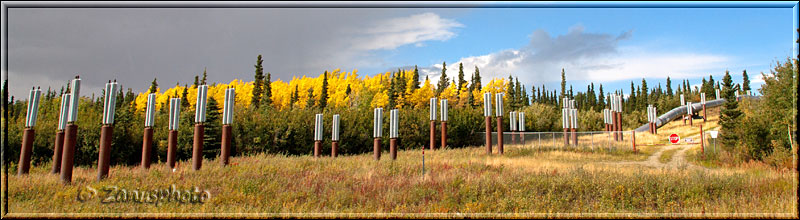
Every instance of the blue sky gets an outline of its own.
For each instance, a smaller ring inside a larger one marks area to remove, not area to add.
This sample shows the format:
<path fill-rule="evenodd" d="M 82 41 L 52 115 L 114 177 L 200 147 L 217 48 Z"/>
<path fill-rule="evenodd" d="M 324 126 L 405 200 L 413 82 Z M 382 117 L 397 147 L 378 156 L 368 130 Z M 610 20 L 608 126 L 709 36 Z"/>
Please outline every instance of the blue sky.
<path fill-rule="evenodd" d="M 263 54 L 265 72 L 271 72 L 273 80 L 288 80 L 302 75 L 315 76 L 337 68 L 348 71 L 358 69 L 361 76 L 374 74 L 418 65 L 424 77 L 429 76 L 434 83 L 438 80 L 442 62 L 447 62 L 448 77 L 457 77 L 458 63 L 464 63 L 466 77 L 470 78 L 475 66 L 479 66 L 484 83 L 495 77 L 515 76 L 529 89 L 545 84 L 550 90 L 559 87 L 561 68 L 565 69 L 568 82 L 577 90 L 584 91 L 588 83 L 603 84 L 605 92 L 619 89 L 628 94 L 631 80 L 638 85 L 644 77 L 651 88 L 671 77 L 675 85 L 688 78 L 692 85 L 700 84 L 702 78 L 711 75 L 718 81 L 728 69 L 736 82 L 740 84 L 743 70 L 747 70 L 752 86 L 757 89 L 761 83 L 760 73 L 769 71 L 775 64 L 797 53 L 797 7 L 795 2 L 769 3 L 707 3 L 701 6 L 726 6 L 722 8 L 702 8 L 696 3 L 509 3 L 436 3 L 510 7 L 424 8 L 425 4 L 407 8 L 37 8 L 8 8 L 8 65 L 3 68 L 3 78 L 9 78 L 11 95 L 23 97 L 31 86 L 58 89 L 77 73 L 83 77 L 82 92 L 99 94 L 105 82 L 114 79 L 135 92 L 143 92 L 155 77 L 161 85 L 189 84 L 207 68 L 210 82 L 229 82 L 234 79 L 252 80 L 256 55 Z M 744 8 L 756 6 L 791 6 L 795 8 Z M 593 8 L 606 4 L 614 4 L 620 8 Z M 628 7 L 635 4 L 657 8 Z M 571 5 L 582 7 L 563 8 L 553 7 Z M 539 8 L 514 8 L 533 5 Z"/>
<path fill-rule="evenodd" d="M 767 72 L 776 61 L 784 61 L 786 57 L 792 56 L 795 37 L 792 8 L 623 8 L 607 9 L 585 8 L 484 8 L 470 10 L 448 18 L 463 25 L 451 29 L 457 35 L 447 40 L 424 42 L 423 46 L 405 45 L 393 50 L 383 52 L 390 62 L 402 65 L 433 65 L 446 61 L 450 67 L 463 58 L 490 54 L 501 50 L 522 48 L 529 43 L 531 34 L 537 30 L 543 30 L 553 37 L 567 34 L 572 28 L 582 28 L 584 33 L 618 35 L 630 31 L 630 38 L 618 41 L 616 54 L 606 53 L 600 55 L 596 60 L 613 59 L 619 57 L 656 55 L 663 56 L 663 61 L 680 61 L 693 58 L 687 55 L 705 56 L 716 59 L 694 63 L 684 68 L 669 68 L 681 73 L 672 76 L 673 83 L 688 78 L 692 84 L 699 84 L 702 77 L 713 75 L 715 80 L 721 79 L 725 70 L 730 70 L 735 82 L 741 82 L 742 70 L 747 70 L 754 88 L 759 88 L 759 72 Z M 619 72 L 618 79 L 602 82 L 606 90 L 623 88 L 628 93 L 631 81 L 638 85 L 644 76 L 651 87 L 661 83 L 664 87 L 667 75 L 658 70 L 637 72 L 638 68 L 632 68 L 630 72 Z M 523 78 L 531 74 L 546 74 L 548 77 L 523 80 L 525 84 L 546 85 L 550 88 L 557 88 L 560 71 L 544 73 L 531 73 L 536 71 L 534 66 L 532 70 L 521 69 L 510 74 Z M 577 88 L 585 89 L 590 81 L 566 68 L 567 80 Z M 647 64 L 653 68 L 682 65 L 681 62 Z M 380 68 L 360 69 L 364 72 L 381 72 Z M 448 67 L 448 76 L 455 76 L 456 68 Z M 471 74 L 473 67 L 467 66 L 464 71 Z M 497 75 L 507 77 L 509 73 L 493 73 Z M 649 61 L 644 58 L 631 61 Z"/>

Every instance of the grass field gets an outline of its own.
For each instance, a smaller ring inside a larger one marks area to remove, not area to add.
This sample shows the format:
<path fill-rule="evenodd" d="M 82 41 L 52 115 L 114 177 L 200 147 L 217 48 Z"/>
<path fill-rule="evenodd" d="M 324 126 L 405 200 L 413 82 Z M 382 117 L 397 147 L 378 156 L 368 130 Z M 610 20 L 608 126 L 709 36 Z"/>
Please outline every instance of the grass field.
<path fill-rule="evenodd" d="M 154 164 L 148 171 L 138 167 L 112 166 L 109 179 L 97 182 L 95 167 L 79 167 L 74 170 L 73 184 L 63 185 L 56 174 L 49 174 L 49 164 L 33 167 L 30 174 L 24 176 L 10 175 L 8 181 L 8 216 L 55 216 L 90 217 L 100 216 L 199 217 L 222 216 L 259 217 L 594 217 L 797 217 L 797 171 L 778 170 L 758 162 L 736 167 L 692 167 L 670 165 L 685 151 L 691 158 L 699 149 L 699 144 L 673 146 L 668 150 L 660 143 L 638 145 L 636 154 L 629 150 L 590 149 L 582 145 L 568 149 L 506 144 L 505 155 L 486 155 L 484 146 L 425 152 L 423 173 L 423 152 L 419 150 L 400 151 L 394 162 L 385 151 L 380 161 L 374 161 L 372 154 L 316 158 L 310 156 L 258 155 L 231 158 L 231 165 L 223 168 L 217 160 L 205 160 L 201 171 L 192 171 L 189 161 L 182 161 L 174 171 L 162 164 Z M 183 202 L 173 199 L 172 186 L 179 190 L 198 191 L 196 199 L 203 202 Z M 681 131 L 682 121 L 674 121 L 660 129 L 660 134 Z M 110 203 L 106 190 L 110 187 L 117 187 Z M 659 166 L 644 166 L 639 163 L 660 162 Z M 681 133 L 682 137 L 692 135 L 690 131 Z M 716 123 L 713 118 L 708 123 L 712 128 Z"/>
<path fill-rule="evenodd" d="M 216 161 L 206 161 L 200 171 L 192 171 L 185 161 L 174 173 L 163 164 L 154 165 L 147 171 L 134 167 L 112 167 L 109 179 L 97 183 L 95 168 L 76 168 L 71 186 L 61 184 L 57 175 L 48 174 L 47 166 L 34 167 L 29 176 L 11 175 L 9 181 L 9 216 L 53 215 L 90 216 L 98 215 L 115 216 L 137 215 L 164 216 L 199 213 L 218 213 L 250 213 L 243 216 L 277 216 L 286 215 L 317 216 L 464 216 L 499 215 L 508 217 L 545 216 L 797 216 L 796 173 L 777 171 L 764 166 L 752 166 L 748 168 L 704 171 L 680 169 L 655 169 L 643 167 L 617 166 L 613 162 L 626 160 L 624 156 L 580 152 L 546 151 L 509 147 L 504 155 L 486 155 L 482 147 L 425 152 L 426 174 L 422 175 L 422 154 L 421 150 L 401 151 L 396 161 L 389 160 L 386 153 L 380 161 L 374 161 L 370 155 L 363 155 L 316 159 L 308 156 L 257 155 L 232 159 L 233 166 L 223 167 Z M 133 202 L 101 203 L 102 187 L 113 186 L 128 190 L 149 191 L 168 188 L 173 184 L 179 189 L 209 190 L 211 198 L 195 204 L 164 200 L 157 204 Z M 100 191 L 95 197 L 84 201 L 78 201 L 78 192 L 88 186 Z M 178 213 L 174 214 L 148 214 L 144 213 Z"/>

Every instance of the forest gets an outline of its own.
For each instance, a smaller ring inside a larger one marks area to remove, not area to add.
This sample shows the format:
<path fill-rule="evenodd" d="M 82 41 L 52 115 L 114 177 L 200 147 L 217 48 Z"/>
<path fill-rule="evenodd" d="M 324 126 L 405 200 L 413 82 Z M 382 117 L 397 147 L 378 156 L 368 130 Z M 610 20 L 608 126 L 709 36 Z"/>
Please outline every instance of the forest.
<path fill-rule="evenodd" d="M 693 86 L 687 78 L 674 85 L 671 78 L 666 77 L 666 85 L 649 85 L 644 78 L 638 84 L 631 80 L 630 90 L 605 91 L 603 85 L 591 83 L 584 89 L 567 85 L 566 71 L 562 69 L 560 88 L 548 88 L 543 85 L 523 85 L 514 75 L 482 81 L 478 67 L 474 67 L 471 79 L 465 79 L 464 67 L 460 64 L 457 77 L 448 77 L 443 70 L 437 84 L 432 84 L 430 78 L 421 79 L 417 69 L 391 71 L 363 77 L 355 70 L 348 72 L 336 69 L 313 76 L 294 77 L 287 82 L 271 79 L 271 73 L 265 73 L 260 54 L 255 61 L 253 81 L 235 79 L 228 83 L 207 82 L 207 71 L 195 76 L 192 83 L 178 83 L 170 87 L 161 86 L 155 78 L 147 92 L 134 93 L 132 88 L 120 88 L 116 104 L 115 128 L 112 144 L 111 163 L 133 165 L 140 161 L 146 102 L 149 92 L 157 95 L 152 157 L 154 162 L 166 161 L 168 98 L 182 98 L 177 155 L 179 161 L 191 158 L 192 136 L 197 85 L 208 85 L 208 112 L 204 145 L 204 158 L 216 158 L 220 151 L 221 117 L 225 88 L 236 88 L 233 128 L 232 156 L 264 153 L 294 155 L 312 154 L 314 114 L 324 113 L 325 142 L 323 152 L 330 152 L 330 119 L 333 114 L 341 114 L 340 154 L 359 154 L 372 151 L 372 108 L 400 109 L 400 150 L 421 148 L 428 142 L 428 104 L 430 98 L 448 99 L 450 106 L 447 149 L 481 145 L 481 136 L 475 133 L 483 131 L 482 93 L 505 93 L 504 110 L 525 112 L 527 131 L 560 131 L 561 97 L 575 99 L 579 113 L 579 131 L 602 131 L 602 113 L 610 93 L 623 95 L 624 130 L 633 129 L 647 122 L 645 107 L 650 104 L 665 112 L 680 105 L 680 95 L 684 95 L 687 101 L 698 102 L 703 92 L 708 100 L 715 100 L 715 90 L 719 88 L 726 103 L 723 109 L 721 139 L 730 161 L 765 160 L 776 166 L 784 166 L 793 142 L 786 136 L 796 134 L 796 115 L 797 59 L 788 59 L 767 73 L 761 73 L 765 81 L 755 98 L 736 102 L 734 94 L 752 94 L 747 71 L 742 71 L 743 82 L 732 82 L 730 72 L 726 71 L 721 80 L 715 80 L 712 74 L 702 79 L 701 86 Z M 96 165 L 103 107 L 103 91 L 81 91 L 77 125 L 79 129 L 75 158 L 76 165 L 91 166 Z M 34 165 L 49 163 L 52 157 L 61 96 L 71 90 L 66 83 L 62 88 L 43 88 L 32 156 Z M 18 160 L 28 100 L 7 96 L 7 80 L 3 85 L 3 93 L 6 103 L 3 117 L 7 138 L 5 164 L 15 164 Z"/>

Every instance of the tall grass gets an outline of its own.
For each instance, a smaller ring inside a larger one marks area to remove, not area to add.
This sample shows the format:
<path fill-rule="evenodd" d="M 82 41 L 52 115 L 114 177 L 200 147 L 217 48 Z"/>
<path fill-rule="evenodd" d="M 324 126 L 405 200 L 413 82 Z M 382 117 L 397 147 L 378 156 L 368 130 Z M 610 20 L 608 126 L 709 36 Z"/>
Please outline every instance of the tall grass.
<path fill-rule="evenodd" d="M 223 168 L 217 160 L 205 160 L 201 170 L 193 172 L 185 160 L 173 173 L 163 164 L 155 164 L 148 170 L 123 166 L 112 166 L 109 179 L 96 182 L 96 169 L 79 167 L 74 171 L 73 184 L 61 185 L 57 175 L 48 174 L 48 166 L 33 167 L 30 175 L 20 176 L 12 175 L 9 179 L 9 216 L 56 216 L 68 213 L 73 216 L 101 215 L 108 216 L 184 216 L 188 215 L 215 216 L 225 215 L 260 216 L 420 217 L 431 216 L 511 217 L 554 216 L 606 216 L 619 217 L 642 216 L 750 216 L 797 216 L 797 173 L 769 169 L 762 167 L 736 168 L 741 170 L 717 169 L 710 171 L 656 169 L 637 166 L 625 166 L 597 163 L 603 160 L 621 160 L 626 158 L 600 152 L 548 151 L 508 146 L 505 155 L 486 155 L 483 147 L 425 151 L 425 172 L 423 176 L 421 150 L 405 150 L 398 152 L 398 159 L 394 162 L 385 155 L 379 162 L 367 154 L 333 158 L 323 157 L 272 155 L 263 154 L 231 158 L 232 165 Z M 159 204 L 129 202 L 104 204 L 96 198 L 82 202 L 76 199 L 78 192 L 88 186 L 99 189 L 105 186 L 114 186 L 130 190 L 152 190 L 169 188 L 173 184 L 178 188 L 208 190 L 212 197 L 204 203 L 188 204 L 173 202 L 163 202 Z"/>

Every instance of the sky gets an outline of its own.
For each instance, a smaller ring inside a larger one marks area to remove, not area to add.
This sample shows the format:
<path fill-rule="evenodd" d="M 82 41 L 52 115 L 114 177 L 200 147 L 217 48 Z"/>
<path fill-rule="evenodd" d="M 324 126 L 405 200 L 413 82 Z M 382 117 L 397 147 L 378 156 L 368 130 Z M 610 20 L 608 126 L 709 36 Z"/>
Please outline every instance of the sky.
<path fill-rule="evenodd" d="M 681 80 L 687 79 L 695 86 L 710 75 L 719 81 L 728 69 L 735 83 L 742 83 L 742 70 L 747 70 L 754 92 L 762 85 L 761 72 L 768 73 L 775 65 L 797 55 L 797 8 L 587 8 L 423 8 L 411 8 L 8 8 L 5 23 L 7 30 L 7 66 L 3 66 L 3 79 L 9 78 L 10 95 L 23 100 L 32 86 L 58 90 L 78 73 L 82 79 L 82 95 L 100 94 L 105 82 L 114 79 L 135 92 L 144 92 L 155 77 L 161 87 L 189 84 L 207 68 L 209 81 L 227 83 L 234 79 L 253 81 L 255 58 L 262 54 L 264 71 L 272 73 L 272 79 L 287 81 L 304 75 L 315 77 L 327 70 L 357 71 L 362 76 L 418 66 L 423 80 L 427 75 L 435 84 L 445 61 L 449 78 L 457 77 L 459 63 L 463 64 L 466 80 L 470 79 L 475 67 L 479 68 L 484 84 L 493 78 L 517 77 L 528 89 L 544 85 L 551 90 L 559 87 L 563 67 L 568 83 L 576 91 L 585 91 L 588 83 L 602 84 L 605 91 L 621 90 L 629 94 L 631 81 L 638 85 L 644 77 L 650 88 L 665 83 L 667 76 L 671 77 L 674 89 Z"/>

